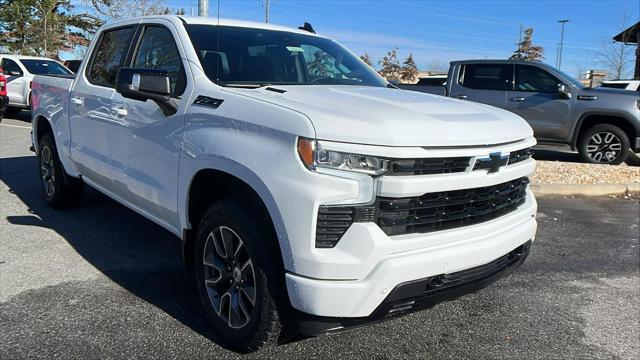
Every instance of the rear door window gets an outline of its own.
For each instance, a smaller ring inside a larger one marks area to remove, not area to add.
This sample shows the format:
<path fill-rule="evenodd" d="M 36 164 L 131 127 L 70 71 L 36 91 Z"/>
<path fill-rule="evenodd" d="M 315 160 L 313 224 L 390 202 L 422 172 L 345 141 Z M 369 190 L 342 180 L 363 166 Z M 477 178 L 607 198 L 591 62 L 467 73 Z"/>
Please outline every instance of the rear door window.
<path fill-rule="evenodd" d="M 127 27 L 103 32 L 99 43 L 94 53 L 91 64 L 88 68 L 87 77 L 92 84 L 113 88 L 115 87 L 115 82 L 117 73 L 120 67 L 122 67 L 126 59 L 127 54 L 135 29 L 134 27 Z"/>
<path fill-rule="evenodd" d="M 473 89 L 494 90 L 510 90 L 513 70 L 513 66 L 506 64 L 467 64 L 463 66 L 459 81 L 462 86 Z"/>

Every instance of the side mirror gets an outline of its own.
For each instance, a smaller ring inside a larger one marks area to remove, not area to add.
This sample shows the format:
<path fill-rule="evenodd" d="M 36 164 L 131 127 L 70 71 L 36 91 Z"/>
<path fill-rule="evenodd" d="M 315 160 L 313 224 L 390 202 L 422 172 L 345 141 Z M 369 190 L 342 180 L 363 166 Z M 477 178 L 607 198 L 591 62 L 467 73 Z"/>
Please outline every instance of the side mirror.
<path fill-rule="evenodd" d="M 570 89 L 567 85 L 563 84 L 558 84 L 557 89 L 557 93 L 560 98 L 565 99 L 571 99 L 572 94 L 571 93 Z"/>
<path fill-rule="evenodd" d="M 165 116 L 174 115 L 177 110 L 177 106 L 171 96 L 171 90 L 169 76 L 167 70 L 142 68 L 120 68 L 117 74 L 116 81 L 116 91 L 122 95 L 123 97 L 144 102 L 148 100 L 154 101 L 160 108 Z"/>

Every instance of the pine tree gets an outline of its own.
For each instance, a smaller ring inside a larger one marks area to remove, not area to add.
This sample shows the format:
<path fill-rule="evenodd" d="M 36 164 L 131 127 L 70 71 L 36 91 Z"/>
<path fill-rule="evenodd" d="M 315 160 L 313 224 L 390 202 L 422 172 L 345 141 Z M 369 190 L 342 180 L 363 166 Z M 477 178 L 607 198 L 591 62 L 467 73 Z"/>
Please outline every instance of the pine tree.
<path fill-rule="evenodd" d="M 394 82 L 399 82 L 402 68 L 397 58 L 397 52 L 398 48 L 396 47 L 390 51 L 379 62 L 382 66 L 382 68 L 379 72 L 380 75 L 384 77 L 387 81 Z"/>
<path fill-rule="evenodd" d="M 74 14 L 74 8 L 69 0 L 5 0 L 0 2 L 0 31 L 3 35 L 0 39 L 0 47 L 5 48 L 8 52 L 26 55 L 36 55 L 57 58 L 60 51 L 72 51 L 77 46 L 83 46 L 88 44 L 89 38 L 97 29 L 100 23 L 97 19 L 83 14 Z"/>
<path fill-rule="evenodd" d="M 411 83 L 415 82 L 418 75 L 418 71 L 417 66 L 411 53 L 405 60 L 402 65 L 401 74 L 400 72 L 400 77 L 402 81 L 407 83 Z"/>
<path fill-rule="evenodd" d="M 368 65 L 373 68 L 373 65 L 369 55 L 367 54 L 369 53 L 364 53 L 364 54 L 360 56 L 360 59 L 366 63 Z"/>
<path fill-rule="evenodd" d="M 543 47 L 534 45 L 532 41 L 533 28 L 527 28 L 524 32 L 524 39 L 518 44 L 518 48 L 509 59 L 512 60 L 540 61 L 544 59 L 544 51 Z"/>

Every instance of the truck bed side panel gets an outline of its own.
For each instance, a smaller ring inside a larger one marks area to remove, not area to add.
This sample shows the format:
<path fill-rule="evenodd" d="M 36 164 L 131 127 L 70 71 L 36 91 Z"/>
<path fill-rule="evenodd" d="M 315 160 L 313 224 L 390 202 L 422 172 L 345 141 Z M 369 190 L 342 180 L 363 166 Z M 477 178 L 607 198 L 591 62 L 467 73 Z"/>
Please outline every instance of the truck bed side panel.
<path fill-rule="evenodd" d="M 38 138 L 42 135 L 37 133 L 38 125 L 39 121 L 48 121 L 53 131 L 59 157 L 67 173 L 72 176 L 77 176 L 78 172 L 69 155 L 70 135 L 71 137 L 68 118 L 69 91 L 73 83 L 73 78 L 36 75 L 32 83 L 32 119 L 33 143 L 37 152 L 38 146 Z"/>

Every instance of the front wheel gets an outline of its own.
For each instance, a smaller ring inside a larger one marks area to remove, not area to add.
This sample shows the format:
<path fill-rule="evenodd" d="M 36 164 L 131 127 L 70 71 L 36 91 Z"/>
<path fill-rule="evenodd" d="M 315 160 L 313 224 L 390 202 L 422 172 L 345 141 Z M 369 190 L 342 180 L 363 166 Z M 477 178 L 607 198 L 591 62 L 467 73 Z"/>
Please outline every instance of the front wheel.
<path fill-rule="evenodd" d="M 283 306 L 281 298 L 287 291 L 283 286 L 284 273 L 273 256 L 272 246 L 275 240 L 271 231 L 248 210 L 242 200 L 222 200 L 211 206 L 203 218 L 198 228 L 195 247 L 195 278 L 207 320 L 224 345 L 242 352 L 255 351 L 265 346 L 276 344 L 284 338 L 291 328 L 289 311 L 278 311 Z"/>
<path fill-rule="evenodd" d="M 584 131 L 579 139 L 578 148 L 581 157 L 583 161 L 590 163 L 606 164 L 617 165 L 625 161 L 628 155 L 630 147 L 630 143 L 627 135 L 622 129 L 614 125 L 608 124 L 598 124 Z"/>

